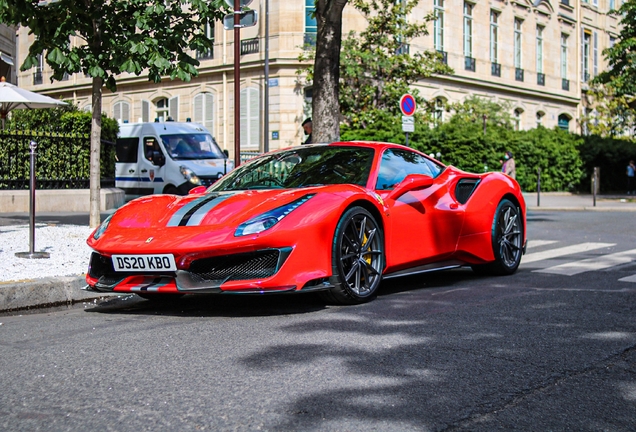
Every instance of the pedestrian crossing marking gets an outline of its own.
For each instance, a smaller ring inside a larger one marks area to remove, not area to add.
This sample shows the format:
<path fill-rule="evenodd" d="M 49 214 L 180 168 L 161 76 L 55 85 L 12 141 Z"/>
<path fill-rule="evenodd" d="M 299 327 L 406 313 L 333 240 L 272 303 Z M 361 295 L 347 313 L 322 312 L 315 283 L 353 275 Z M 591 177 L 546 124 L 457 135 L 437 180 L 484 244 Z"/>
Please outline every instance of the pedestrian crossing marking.
<path fill-rule="evenodd" d="M 631 282 L 636 283 L 636 274 L 631 276 L 630 276 L 619 279 L 619 281 L 627 282 Z"/>
<path fill-rule="evenodd" d="M 566 275 L 570 276 L 589 271 L 600 270 L 631 262 L 631 261 L 636 259 L 636 249 L 630 250 L 596 257 L 567 263 L 539 270 L 535 270 L 535 272 Z"/>
<path fill-rule="evenodd" d="M 532 253 L 524 255 L 521 261 L 522 265 L 543 260 L 589 251 L 602 248 L 615 246 L 615 243 L 605 243 L 588 242 L 545 251 Z"/>
<path fill-rule="evenodd" d="M 527 246 L 527 248 L 532 248 L 551 244 L 558 243 L 558 241 L 554 240 L 529 240 Z"/>

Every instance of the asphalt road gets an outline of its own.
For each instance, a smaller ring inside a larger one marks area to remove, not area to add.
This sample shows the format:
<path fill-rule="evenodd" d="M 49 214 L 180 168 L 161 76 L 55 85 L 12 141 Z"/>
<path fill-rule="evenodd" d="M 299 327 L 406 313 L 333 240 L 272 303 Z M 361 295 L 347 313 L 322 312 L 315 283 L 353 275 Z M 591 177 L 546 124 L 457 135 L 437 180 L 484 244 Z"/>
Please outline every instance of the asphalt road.
<path fill-rule="evenodd" d="M 477 277 L 468 268 L 384 282 L 380 296 L 371 303 L 352 307 L 326 306 L 315 296 L 238 297 L 226 296 L 187 297 L 174 304 L 155 304 L 132 296 L 42 313 L 0 316 L 0 430 L 14 431 L 51 430 L 181 431 L 258 430 L 383 431 L 523 430 L 632 431 L 636 428 L 636 283 L 629 280 L 636 274 L 636 259 L 628 252 L 636 248 L 634 213 L 562 212 L 530 212 L 528 260 L 513 277 Z M 608 259 L 616 265 L 603 268 Z"/>

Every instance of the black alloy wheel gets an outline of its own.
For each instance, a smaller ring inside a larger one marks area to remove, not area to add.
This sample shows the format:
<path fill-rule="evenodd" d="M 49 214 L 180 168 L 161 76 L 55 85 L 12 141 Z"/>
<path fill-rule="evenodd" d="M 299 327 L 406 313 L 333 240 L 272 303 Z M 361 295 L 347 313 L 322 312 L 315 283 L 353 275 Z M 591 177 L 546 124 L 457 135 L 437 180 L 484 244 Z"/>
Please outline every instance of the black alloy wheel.
<path fill-rule="evenodd" d="M 499 204 L 495 213 L 492 228 L 492 245 L 495 258 L 494 262 L 483 265 L 477 265 L 471 266 L 476 273 L 482 274 L 499 275 L 509 275 L 514 273 L 519 266 L 523 252 L 523 224 L 520 209 L 507 199 L 503 199 Z"/>
<path fill-rule="evenodd" d="M 344 213 L 337 225 L 333 241 L 332 253 L 333 261 L 333 272 L 336 282 L 334 288 L 324 294 L 328 301 L 340 304 L 357 304 L 366 302 L 374 298 L 381 281 L 384 264 L 384 240 L 382 231 L 375 219 L 368 211 L 361 207 L 353 207 Z"/>

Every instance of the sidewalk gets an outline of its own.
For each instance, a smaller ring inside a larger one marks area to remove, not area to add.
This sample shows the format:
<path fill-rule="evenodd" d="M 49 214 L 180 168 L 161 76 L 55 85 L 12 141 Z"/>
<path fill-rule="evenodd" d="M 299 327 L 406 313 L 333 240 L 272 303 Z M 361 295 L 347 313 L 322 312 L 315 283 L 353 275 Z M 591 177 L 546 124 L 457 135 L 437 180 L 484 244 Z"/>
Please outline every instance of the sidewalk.
<path fill-rule="evenodd" d="M 91 302 L 103 297 L 112 296 L 117 294 L 104 294 L 88 292 L 81 289 L 85 284 L 83 272 L 86 272 L 90 251 L 80 252 L 82 262 L 77 268 L 77 276 L 52 277 L 42 272 L 34 273 L 48 277 L 36 277 L 25 275 L 19 280 L 0 281 L 0 312 L 15 311 L 46 306 L 61 305 L 83 302 Z M 537 193 L 523 193 L 529 213 L 547 211 L 636 211 L 636 198 L 628 195 L 596 196 L 596 206 L 592 195 L 579 195 L 567 193 L 541 193 L 537 201 Z M 59 225 L 82 227 L 88 231 L 89 217 L 87 213 L 65 213 L 59 212 L 36 214 L 35 251 L 50 248 L 53 258 L 63 256 L 66 262 L 71 261 L 71 257 L 64 257 L 64 245 L 71 243 L 84 242 L 84 238 L 65 238 L 61 235 L 46 241 L 56 243 L 44 245 L 42 235 L 38 243 L 38 232 Z M 23 250 L 28 250 L 29 213 L 1 213 L 0 218 L 0 235 L 13 231 L 19 231 L 22 236 L 19 247 Z M 6 245 L 0 245 L 0 273 L 3 265 L 12 265 L 13 254 Z M 27 261 L 38 261 L 37 266 L 50 266 L 48 274 L 57 274 L 55 259 L 49 260 L 21 260 L 20 265 L 28 266 L 33 265 Z M 102 220 L 110 214 L 102 213 Z"/>

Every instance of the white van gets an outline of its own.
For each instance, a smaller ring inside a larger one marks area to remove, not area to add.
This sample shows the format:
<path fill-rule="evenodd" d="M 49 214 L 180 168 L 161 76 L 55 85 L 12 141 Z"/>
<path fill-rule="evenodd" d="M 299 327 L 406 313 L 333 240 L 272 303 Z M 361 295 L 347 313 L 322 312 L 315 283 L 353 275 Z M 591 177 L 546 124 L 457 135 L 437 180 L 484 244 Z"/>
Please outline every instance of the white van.
<path fill-rule="evenodd" d="M 200 185 L 209 186 L 234 168 L 234 164 L 220 148 L 210 133 L 201 124 L 186 122 L 156 122 L 152 123 L 121 123 L 116 145 L 116 187 L 125 191 L 127 200 L 144 195 L 162 193 L 185 195 L 191 189 Z"/>

